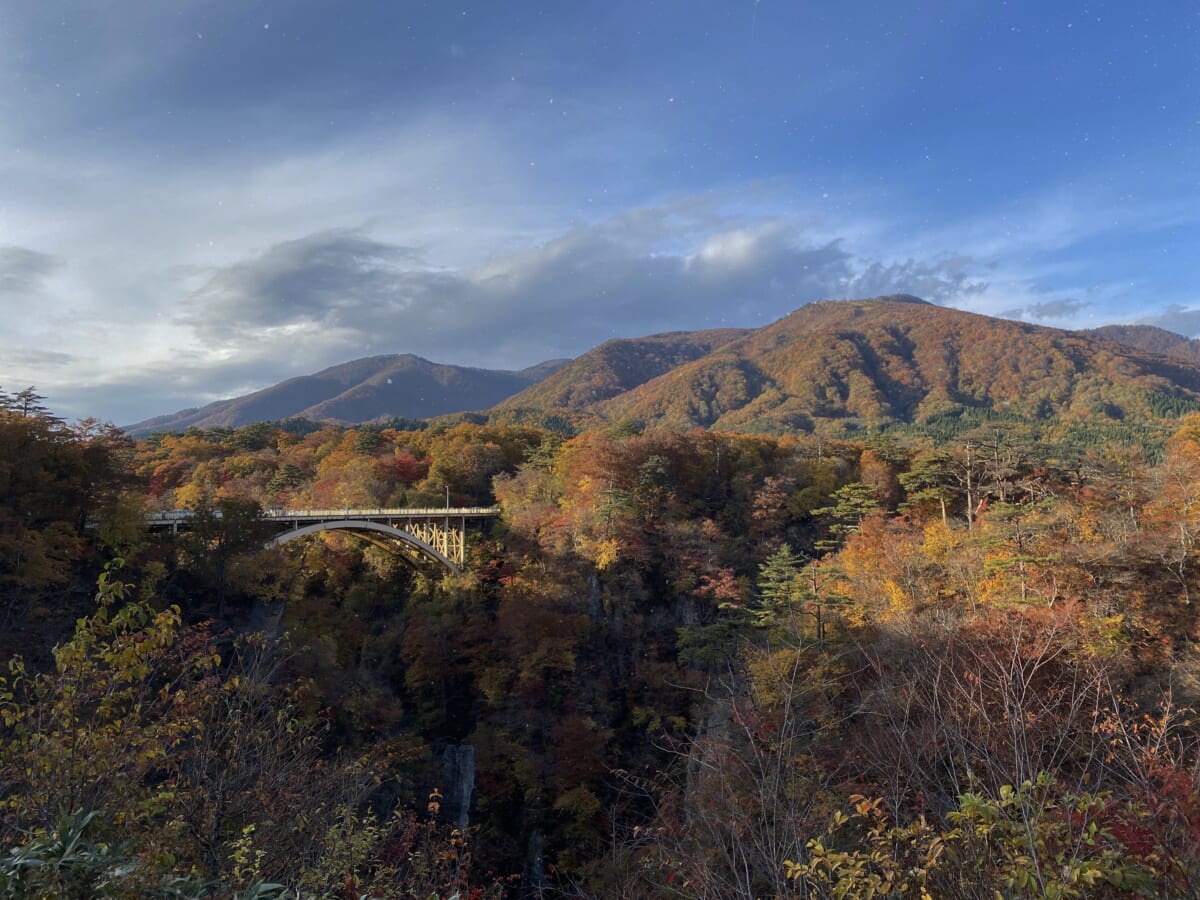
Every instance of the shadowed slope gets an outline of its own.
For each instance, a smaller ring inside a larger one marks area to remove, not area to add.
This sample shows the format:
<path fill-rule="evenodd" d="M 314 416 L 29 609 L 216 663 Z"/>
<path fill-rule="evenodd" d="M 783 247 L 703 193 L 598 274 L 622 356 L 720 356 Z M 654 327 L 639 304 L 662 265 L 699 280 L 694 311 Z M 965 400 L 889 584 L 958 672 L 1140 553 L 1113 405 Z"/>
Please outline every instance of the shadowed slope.
<path fill-rule="evenodd" d="M 125 429 L 134 436 L 155 431 L 230 426 L 298 417 L 342 423 L 357 423 L 398 417 L 423 418 L 468 410 L 484 410 L 538 380 L 561 365 L 562 361 L 547 362 L 521 371 L 490 370 L 437 364 L 411 354 L 364 358 L 326 369 L 313 375 L 297 377 L 252 394 L 141 422 Z"/>
<path fill-rule="evenodd" d="M 550 376 L 499 404 L 497 410 L 509 410 L 523 408 L 580 410 L 628 391 L 683 364 L 703 357 L 718 348 L 751 332 L 743 329 L 717 329 L 697 332 L 673 332 L 632 339 L 610 340 L 561 367 Z"/>

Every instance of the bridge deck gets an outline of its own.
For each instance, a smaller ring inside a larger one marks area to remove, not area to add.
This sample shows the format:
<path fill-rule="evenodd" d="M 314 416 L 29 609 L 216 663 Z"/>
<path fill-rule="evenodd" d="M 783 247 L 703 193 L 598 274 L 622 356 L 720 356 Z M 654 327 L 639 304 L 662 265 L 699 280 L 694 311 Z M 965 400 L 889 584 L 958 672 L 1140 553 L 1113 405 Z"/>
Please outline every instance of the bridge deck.
<path fill-rule="evenodd" d="M 377 520 L 453 518 L 495 518 L 501 513 L 499 507 L 433 507 L 429 508 L 353 508 L 331 509 L 263 509 L 258 519 L 264 521 L 294 523 L 305 522 L 319 522 L 354 519 L 359 520 Z M 170 526 L 189 521 L 195 514 L 191 509 L 161 511 L 147 514 L 146 521 L 149 526 L 163 525 Z M 220 510 L 213 512 L 214 517 L 220 518 Z"/>

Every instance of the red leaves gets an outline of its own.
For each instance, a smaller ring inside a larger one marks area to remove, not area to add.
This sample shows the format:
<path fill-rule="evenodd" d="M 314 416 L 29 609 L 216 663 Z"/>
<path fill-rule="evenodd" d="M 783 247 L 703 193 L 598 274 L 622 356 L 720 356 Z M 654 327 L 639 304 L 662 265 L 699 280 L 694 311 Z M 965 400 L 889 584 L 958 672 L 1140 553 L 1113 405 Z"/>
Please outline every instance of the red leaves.
<path fill-rule="evenodd" d="M 398 451 L 394 457 L 386 457 L 376 461 L 376 470 L 379 477 L 392 482 L 398 482 L 408 487 L 425 478 L 428 473 L 430 464 L 428 457 L 419 460 L 412 452 L 402 452 Z"/>

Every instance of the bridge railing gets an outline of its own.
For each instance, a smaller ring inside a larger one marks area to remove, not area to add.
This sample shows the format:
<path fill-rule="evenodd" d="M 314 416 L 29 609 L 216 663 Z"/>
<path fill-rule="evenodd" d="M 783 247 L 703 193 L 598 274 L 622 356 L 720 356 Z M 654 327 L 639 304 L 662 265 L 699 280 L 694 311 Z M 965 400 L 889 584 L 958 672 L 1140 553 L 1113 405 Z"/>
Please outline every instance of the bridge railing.
<path fill-rule="evenodd" d="M 421 518 L 445 516 L 459 517 L 466 516 L 497 516 L 501 510 L 497 507 L 432 507 L 430 508 L 355 508 L 333 509 L 265 509 L 262 514 L 262 518 L 320 518 L 343 517 L 353 518 L 382 517 L 404 517 Z"/>
<path fill-rule="evenodd" d="M 274 508 L 261 510 L 259 518 L 263 520 L 292 519 L 375 518 L 391 517 L 396 518 L 475 517 L 488 517 L 500 515 L 500 507 L 438 507 L 416 508 L 347 508 L 336 509 L 292 509 Z M 196 515 L 195 511 L 184 509 L 152 512 L 146 515 L 147 524 L 169 524 L 187 521 Z M 216 518 L 221 518 L 221 510 L 214 510 L 211 514 Z"/>

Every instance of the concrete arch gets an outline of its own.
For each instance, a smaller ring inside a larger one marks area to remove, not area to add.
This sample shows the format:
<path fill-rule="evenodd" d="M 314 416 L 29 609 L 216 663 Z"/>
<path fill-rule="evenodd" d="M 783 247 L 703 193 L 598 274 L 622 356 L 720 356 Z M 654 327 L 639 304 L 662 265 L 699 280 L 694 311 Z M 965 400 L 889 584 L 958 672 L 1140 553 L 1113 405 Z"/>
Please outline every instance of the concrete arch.
<path fill-rule="evenodd" d="M 428 543 L 398 528 L 365 520 L 336 520 L 327 522 L 322 522 L 287 531 L 267 543 L 266 548 L 276 547 L 294 540 L 327 531 L 370 532 L 380 533 L 395 541 L 400 542 L 429 560 L 438 564 L 454 575 L 462 574 L 460 568 L 452 561 Z M 369 539 L 369 535 L 359 535 L 364 538 Z"/>

